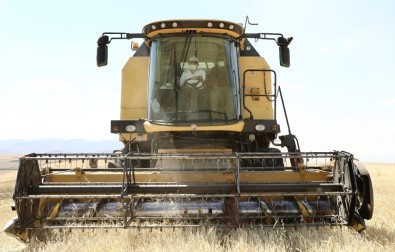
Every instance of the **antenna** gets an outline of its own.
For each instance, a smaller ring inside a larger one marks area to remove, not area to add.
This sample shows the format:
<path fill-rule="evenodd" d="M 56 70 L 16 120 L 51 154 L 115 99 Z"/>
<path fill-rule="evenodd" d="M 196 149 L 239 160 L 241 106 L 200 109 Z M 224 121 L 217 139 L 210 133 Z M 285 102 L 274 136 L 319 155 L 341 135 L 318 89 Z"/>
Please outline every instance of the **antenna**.
<path fill-rule="evenodd" d="M 258 25 L 258 23 L 251 23 L 247 14 L 244 27 L 244 33 L 246 31 L 247 23 L 250 25 Z"/>

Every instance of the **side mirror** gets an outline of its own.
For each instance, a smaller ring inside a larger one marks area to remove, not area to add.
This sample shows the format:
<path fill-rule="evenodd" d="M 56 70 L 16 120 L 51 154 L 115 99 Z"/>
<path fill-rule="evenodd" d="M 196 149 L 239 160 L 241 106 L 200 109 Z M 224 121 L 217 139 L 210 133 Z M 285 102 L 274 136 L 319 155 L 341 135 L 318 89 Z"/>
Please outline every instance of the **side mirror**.
<path fill-rule="evenodd" d="M 280 65 L 284 67 L 289 67 L 290 65 L 290 52 L 288 47 L 284 46 L 280 46 L 279 49 Z"/>
<path fill-rule="evenodd" d="M 290 65 L 290 52 L 288 46 L 292 40 L 293 39 L 292 37 L 288 39 L 287 39 L 283 37 L 278 37 L 277 42 L 277 43 L 279 46 L 279 51 L 280 65 L 284 67 L 289 67 Z"/>
<path fill-rule="evenodd" d="M 107 65 L 108 59 L 108 48 L 107 44 L 109 44 L 109 37 L 105 35 L 100 37 L 99 38 L 97 42 L 98 46 L 97 51 L 97 58 L 96 56 L 97 65 L 98 67 L 105 66 Z"/>
<path fill-rule="evenodd" d="M 98 67 L 105 66 L 107 65 L 108 59 L 108 46 L 106 45 L 98 45 L 97 50 L 97 58 L 96 56 L 97 65 Z"/>

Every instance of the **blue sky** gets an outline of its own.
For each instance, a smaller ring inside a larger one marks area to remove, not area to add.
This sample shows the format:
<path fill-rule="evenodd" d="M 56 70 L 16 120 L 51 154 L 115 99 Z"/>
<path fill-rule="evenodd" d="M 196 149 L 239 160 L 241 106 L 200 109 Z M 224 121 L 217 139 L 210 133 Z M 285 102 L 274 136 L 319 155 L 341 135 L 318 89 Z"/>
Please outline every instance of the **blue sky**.
<path fill-rule="evenodd" d="M 395 141 L 395 83 L 394 79 L 395 51 L 393 44 L 395 40 L 395 2 L 390 0 L 311 1 L 267 1 L 263 0 L 249 1 L 112 1 L 36 1 L 0 0 L 0 41 L 1 49 L 0 72 L 0 140 L 11 139 L 36 139 L 54 137 L 69 139 L 118 139 L 110 133 L 110 120 L 119 118 L 121 68 L 125 62 L 133 53 L 130 49 L 130 41 L 116 41 L 110 44 L 109 66 L 102 68 L 95 67 L 96 41 L 103 31 L 140 32 L 142 27 L 149 22 L 165 19 L 200 18 L 224 19 L 244 24 L 246 15 L 260 26 L 248 26 L 247 32 L 279 32 L 294 39 L 290 46 L 291 54 L 291 67 L 287 69 L 279 67 L 277 46 L 269 41 L 261 41 L 253 44 L 278 74 L 278 82 L 282 89 L 293 134 L 298 137 L 302 151 L 347 150 L 363 161 L 377 161 L 394 162 L 393 145 Z M 285 122 L 279 117 L 284 134 L 286 130 Z"/>

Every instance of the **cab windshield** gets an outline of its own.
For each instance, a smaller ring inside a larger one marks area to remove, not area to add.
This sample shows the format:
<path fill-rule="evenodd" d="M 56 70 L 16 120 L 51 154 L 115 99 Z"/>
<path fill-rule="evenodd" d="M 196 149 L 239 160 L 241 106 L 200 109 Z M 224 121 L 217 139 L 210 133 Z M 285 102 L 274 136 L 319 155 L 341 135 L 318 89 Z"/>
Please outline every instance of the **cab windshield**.
<path fill-rule="evenodd" d="M 151 123 L 169 125 L 187 125 L 193 123 L 200 125 L 220 125 L 233 123 L 237 120 L 240 113 L 239 85 L 237 54 L 237 48 L 235 42 L 226 37 L 211 36 L 188 33 L 186 36 L 166 36 L 158 38 L 152 42 L 150 60 L 148 119 Z"/>

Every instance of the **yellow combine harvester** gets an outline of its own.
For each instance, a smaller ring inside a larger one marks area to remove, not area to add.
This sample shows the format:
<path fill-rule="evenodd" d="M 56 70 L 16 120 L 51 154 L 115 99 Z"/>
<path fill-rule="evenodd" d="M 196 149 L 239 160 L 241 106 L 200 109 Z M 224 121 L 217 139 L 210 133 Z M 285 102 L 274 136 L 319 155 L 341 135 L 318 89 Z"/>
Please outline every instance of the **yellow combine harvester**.
<path fill-rule="evenodd" d="M 245 33 L 244 26 L 232 22 L 216 20 L 168 20 L 147 24 L 140 33 L 105 33 L 98 39 L 97 66 L 107 65 L 108 44 L 115 39 L 144 39 L 143 45 L 131 42 L 135 53 L 126 63 L 122 71 L 121 118 L 111 122 L 111 132 L 118 134 L 124 145 L 123 149 L 112 153 L 62 154 L 30 154 L 21 158 L 13 197 L 17 216 L 7 224 L 5 231 L 27 242 L 34 230 L 66 228 L 139 228 L 201 226 L 231 227 L 256 226 L 282 227 L 288 226 L 349 225 L 360 231 L 365 228 L 364 219 L 371 219 L 373 211 L 373 190 L 367 169 L 353 159 L 353 155 L 345 152 L 301 152 L 297 138 L 291 134 L 287 119 L 288 134 L 279 136 L 280 130 L 276 117 L 280 104 L 286 118 L 286 111 L 275 73 L 249 40 L 272 40 L 278 45 L 281 66 L 290 67 L 289 46 L 292 39 L 277 33 Z"/>

